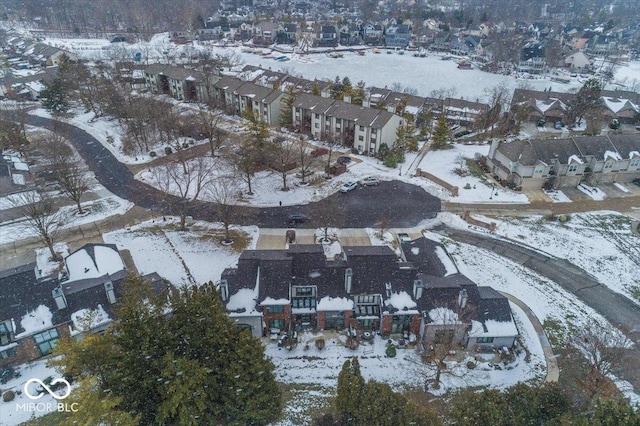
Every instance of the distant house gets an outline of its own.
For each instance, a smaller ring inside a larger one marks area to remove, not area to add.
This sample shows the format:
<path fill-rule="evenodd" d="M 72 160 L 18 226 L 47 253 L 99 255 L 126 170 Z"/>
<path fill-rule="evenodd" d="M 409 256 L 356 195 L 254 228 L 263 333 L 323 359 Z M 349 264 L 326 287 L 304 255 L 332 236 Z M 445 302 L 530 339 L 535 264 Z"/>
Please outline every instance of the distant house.
<path fill-rule="evenodd" d="M 0 366 L 28 362 L 49 354 L 55 347 L 58 340 L 63 337 L 104 330 L 114 318 L 113 307 L 122 296 L 122 285 L 127 273 L 123 262 L 115 245 L 103 244 L 87 244 L 65 258 L 65 266 L 60 275 L 42 275 L 40 267 L 35 263 L 0 272 L 0 349 Z M 144 277 L 156 292 L 168 291 L 169 286 L 155 273 Z"/>
<path fill-rule="evenodd" d="M 254 31 L 254 35 L 253 40 L 254 44 L 265 45 L 271 45 L 276 41 L 277 35 L 278 24 L 270 21 L 264 21 L 255 25 Z"/>
<path fill-rule="evenodd" d="M 220 78 L 217 75 L 207 74 L 197 70 L 161 64 L 153 64 L 145 67 L 145 82 L 147 89 L 153 93 L 168 94 L 176 99 L 189 102 L 206 102 L 211 94 L 213 84 Z"/>
<path fill-rule="evenodd" d="M 569 68 L 571 71 L 580 72 L 584 72 L 589 70 L 591 66 L 591 62 L 589 58 L 585 53 L 581 51 L 577 51 L 567 56 L 564 61 L 565 66 Z"/>
<path fill-rule="evenodd" d="M 23 55 L 28 57 L 32 63 L 43 66 L 51 67 L 60 65 L 61 60 L 65 57 L 72 61 L 77 61 L 78 59 L 77 55 L 71 52 L 42 43 L 36 43 L 31 45 L 24 51 Z"/>
<path fill-rule="evenodd" d="M 412 28 L 408 25 L 401 24 L 399 25 L 392 25 L 386 28 L 385 33 L 385 44 L 387 47 L 398 48 L 407 48 L 412 37 Z"/>
<path fill-rule="evenodd" d="M 382 25 L 372 23 L 368 23 L 363 26 L 363 31 L 362 29 L 365 44 L 372 45 L 381 45 L 384 39 L 384 29 Z"/>
<path fill-rule="evenodd" d="M 57 74 L 58 67 L 47 68 L 42 72 L 28 76 L 12 77 L 8 76 L 0 79 L 0 98 L 7 98 L 17 100 L 24 100 L 35 101 L 39 100 L 42 92 L 46 87 L 45 84 L 52 82 Z"/>
<path fill-rule="evenodd" d="M 512 346 L 518 334 L 507 299 L 489 287 L 480 287 L 459 273 L 443 247 L 438 243 L 422 238 L 401 244 L 402 255 L 400 259 L 388 246 L 347 246 L 336 258 L 327 259 L 320 245 L 291 245 L 287 250 L 246 250 L 241 254 L 236 268 L 228 268 L 222 273 L 219 289 L 229 315 L 240 327 L 249 329 L 257 336 L 293 330 L 354 330 L 361 337 L 377 332 L 385 336 L 396 336 L 419 340 L 425 344 L 436 342 L 444 334 L 455 332 L 454 340 L 467 348 Z"/>
<path fill-rule="evenodd" d="M 321 47 L 337 47 L 339 40 L 337 31 L 335 25 L 321 25 L 319 31 L 316 35 L 316 46 Z"/>
<path fill-rule="evenodd" d="M 551 188 L 574 187 L 583 182 L 592 185 L 616 182 L 627 183 L 640 176 L 640 144 L 637 135 L 607 135 L 605 136 L 587 136 L 564 139 L 521 141 L 506 143 L 493 142 L 487 158 L 487 164 L 495 175 L 504 181 L 513 183 L 524 188 L 540 188 L 544 186 Z"/>

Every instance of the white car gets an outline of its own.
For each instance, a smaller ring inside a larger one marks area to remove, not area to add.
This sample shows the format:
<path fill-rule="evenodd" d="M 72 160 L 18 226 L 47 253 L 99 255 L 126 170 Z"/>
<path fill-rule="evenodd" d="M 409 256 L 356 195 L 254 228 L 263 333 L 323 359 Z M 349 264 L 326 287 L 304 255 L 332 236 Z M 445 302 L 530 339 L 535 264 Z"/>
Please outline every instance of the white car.
<path fill-rule="evenodd" d="M 339 191 L 343 193 L 346 193 L 356 189 L 357 185 L 358 185 L 357 182 L 347 182 L 340 187 Z"/>
<path fill-rule="evenodd" d="M 379 184 L 379 180 L 376 178 L 371 176 L 363 178 L 360 182 L 360 185 L 365 186 L 376 186 Z"/>

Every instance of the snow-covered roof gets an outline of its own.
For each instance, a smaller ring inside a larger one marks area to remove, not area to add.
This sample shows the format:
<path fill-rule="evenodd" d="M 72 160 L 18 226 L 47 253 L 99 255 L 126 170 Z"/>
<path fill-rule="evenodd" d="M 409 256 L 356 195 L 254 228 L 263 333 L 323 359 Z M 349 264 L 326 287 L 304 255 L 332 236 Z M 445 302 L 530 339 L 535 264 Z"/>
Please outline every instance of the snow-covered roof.
<path fill-rule="evenodd" d="M 68 256 L 65 260 L 66 265 L 69 276 L 68 282 L 91 278 L 95 278 L 107 275 L 112 275 L 125 269 L 121 257 L 116 249 L 105 245 L 88 245 L 84 247 Z"/>
<path fill-rule="evenodd" d="M 100 303 L 95 310 L 89 309 L 81 309 L 72 313 L 71 318 L 76 333 L 88 327 L 89 330 L 94 329 L 111 321 L 111 320 Z"/>
<path fill-rule="evenodd" d="M 416 303 L 406 291 L 401 291 L 397 293 L 392 293 L 388 299 L 384 302 L 386 306 L 392 306 L 397 309 L 401 311 L 407 309 L 414 308 L 418 305 Z"/>
<path fill-rule="evenodd" d="M 278 299 L 274 299 L 270 297 L 266 297 L 260 304 L 261 305 L 287 305 L 290 303 L 289 299 L 282 298 Z"/>
<path fill-rule="evenodd" d="M 513 321 L 501 322 L 493 320 L 487 320 L 483 323 L 478 321 L 472 320 L 472 328 L 468 336 L 477 337 L 509 337 L 516 336 L 519 334 L 515 324 Z"/>
<path fill-rule="evenodd" d="M 442 325 L 456 325 L 461 323 L 458 319 L 458 314 L 450 309 L 443 307 L 439 307 L 433 309 L 428 312 L 428 315 L 431 320 L 431 324 Z"/>
<path fill-rule="evenodd" d="M 14 165 L 15 170 L 22 171 L 29 171 L 29 167 L 26 163 L 22 162 L 13 162 L 13 167 Z"/>
<path fill-rule="evenodd" d="M 258 297 L 258 292 L 254 289 L 250 289 L 244 288 L 239 290 L 234 294 L 230 297 L 226 307 L 230 311 L 240 311 L 244 310 L 245 313 L 250 313 L 255 312 L 256 300 Z"/>
<path fill-rule="evenodd" d="M 607 150 L 604 154 L 604 160 L 606 161 L 610 158 L 614 160 L 618 161 L 622 160 L 621 155 L 620 157 L 619 153 L 613 151 Z"/>
<path fill-rule="evenodd" d="M 617 113 L 626 107 L 632 107 L 635 111 L 639 109 L 628 100 L 626 99 L 615 98 L 603 96 L 602 98 L 607 108 L 613 112 L 613 113 Z"/>
<path fill-rule="evenodd" d="M 20 325 L 25 331 L 15 336 L 17 338 L 51 328 L 53 325 L 52 321 L 53 315 L 49 308 L 44 305 L 39 305 L 36 309 L 25 314 L 20 321 Z"/>
<path fill-rule="evenodd" d="M 638 151 L 633 151 L 629 152 L 629 159 L 631 159 L 635 157 L 640 157 L 640 152 Z"/>
<path fill-rule="evenodd" d="M 17 174 L 13 174 L 12 176 L 12 180 L 15 185 L 19 185 L 24 186 L 26 183 L 24 176 L 25 175 Z"/>
<path fill-rule="evenodd" d="M 578 164 L 583 164 L 583 162 L 579 157 L 575 155 L 571 155 L 568 160 L 568 164 L 572 163 L 573 162 L 580 163 Z"/>
<path fill-rule="evenodd" d="M 458 271 L 456 266 L 441 246 L 436 246 L 435 251 L 439 259 L 444 266 L 446 271 L 444 276 L 448 276 L 457 273 Z"/>
<path fill-rule="evenodd" d="M 346 298 L 340 297 L 336 297 L 326 296 L 321 298 L 317 305 L 317 311 L 349 311 L 353 309 L 353 300 Z"/>

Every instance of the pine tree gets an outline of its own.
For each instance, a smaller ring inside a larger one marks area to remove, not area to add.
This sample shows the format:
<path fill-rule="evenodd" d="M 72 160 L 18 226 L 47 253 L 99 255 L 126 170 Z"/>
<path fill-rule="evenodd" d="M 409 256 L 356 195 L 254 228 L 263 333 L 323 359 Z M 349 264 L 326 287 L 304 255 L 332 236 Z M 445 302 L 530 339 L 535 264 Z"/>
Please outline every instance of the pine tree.
<path fill-rule="evenodd" d="M 282 100 L 282 109 L 280 113 L 280 127 L 287 127 L 291 126 L 293 121 L 292 117 L 293 111 L 293 106 L 298 96 L 298 92 L 294 86 L 290 85 L 284 90 L 284 94 Z"/>
<path fill-rule="evenodd" d="M 448 148 L 448 140 L 450 135 L 450 131 L 448 125 L 445 114 L 443 112 L 438 119 L 436 125 L 434 129 L 432 138 L 433 142 L 433 149 L 444 149 Z"/>
<path fill-rule="evenodd" d="M 338 411 L 347 424 L 353 424 L 360 406 L 365 383 L 360 371 L 360 367 L 357 357 L 353 357 L 352 359 L 345 361 L 338 378 L 336 405 Z"/>
<path fill-rule="evenodd" d="M 238 329 L 235 324 L 226 314 L 213 284 L 183 289 L 168 297 L 165 293 L 155 297 L 140 277 L 129 277 L 121 299 L 123 304 L 115 311 L 119 321 L 105 334 L 93 337 L 99 343 L 87 343 L 90 356 L 78 352 L 83 347 L 63 344 L 65 356 L 59 362 L 69 372 L 83 371 L 87 377 L 95 376 L 100 386 L 99 392 L 109 389 L 119 410 L 139 416 L 141 425 L 268 424 L 277 417 L 281 409 L 281 397 L 273 373 L 274 365 L 265 357 L 263 345 L 247 331 Z"/>
<path fill-rule="evenodd" d="M 395 146 L 400 148 L 405 151 L 414 152 L 418 150 L 418 140 L 415 134 L 416 130 L 415 125 L 410 121 L 405 121 L 405 123 L 399 126 L 396 130 L 396 139 Z"/>
<path fill-rule="evenodd" d="M 70 108 L 70 105 L 68 99 L 68 95 L 65 90 L 62 80 L 58 77 L 55 77 L 51 83 L 45 83 L 45 88 L 41 93 L 40 98 L 43 107 L 54 116 L 63 116 L 67 114 Z"/>

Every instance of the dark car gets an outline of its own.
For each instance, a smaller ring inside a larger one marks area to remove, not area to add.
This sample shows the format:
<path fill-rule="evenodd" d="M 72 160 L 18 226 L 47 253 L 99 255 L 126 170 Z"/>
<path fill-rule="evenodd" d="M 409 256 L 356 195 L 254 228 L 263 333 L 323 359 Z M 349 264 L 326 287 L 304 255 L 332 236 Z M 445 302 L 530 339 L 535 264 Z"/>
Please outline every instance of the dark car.
<path fill-rule="evenodd" d="M 348 164 L 353 160 L 348 156 L 340 156 L 342 157 L 337 157 L 339 158 L 335 161 L 339 164 Z"/>
<path fill-rule="evenodd" d="M 632 179 L 631 183 L 639 187 L 640 187 L 640 178 L 637 178 L 633 180 Z"/>
<path fill-rule="evenodd" d="M 292 213 L 288 215 L 288 222 L 291 223 L 303 223 L 307 221 L 309 217 L 306 215 L 302 213 Z"/>

